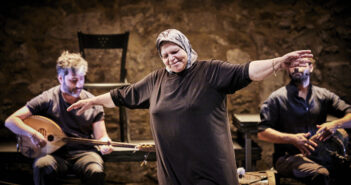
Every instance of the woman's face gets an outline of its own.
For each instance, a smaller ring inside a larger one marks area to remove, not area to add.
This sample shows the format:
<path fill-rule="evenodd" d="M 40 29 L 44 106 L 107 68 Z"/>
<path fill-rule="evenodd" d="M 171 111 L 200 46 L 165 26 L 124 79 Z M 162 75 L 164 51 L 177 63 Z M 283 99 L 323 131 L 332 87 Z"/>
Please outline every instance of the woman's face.
<path fill-rule="evenodd" d="M 177 45 L 171 42 L 163 42 L 160 49 L 161 51 L 161 58 L 163 62 L 166 67 L 167 68 L 176 73 L 183 71 L 186 67 L 188 59 L 187 53 L 180 47 Z"/>

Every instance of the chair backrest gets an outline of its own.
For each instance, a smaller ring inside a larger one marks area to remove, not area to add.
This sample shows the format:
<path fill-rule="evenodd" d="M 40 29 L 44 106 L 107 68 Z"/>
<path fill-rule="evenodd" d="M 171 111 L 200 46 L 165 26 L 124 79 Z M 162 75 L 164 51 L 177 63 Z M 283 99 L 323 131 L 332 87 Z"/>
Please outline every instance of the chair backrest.
<path fill-rule="evenodd" d="M 129 35 L 129 31 L 122 34 L 87 34 L 80 32 L 78 32 L 79 49 L 81 54 L 84 59 L 85 57 L 85 49 L 122 49 L 121 68 L 120 78 L 120 82 L 124 82 L 127 74 L 126 75 L 127 71 L 125 67 L 126 63 L 126 56 L 128 44 Z"/>
<path fill-rule="evenodd" d="M 112 88 L 119 87 L 127 85 L 126 80 L 127 71 L 125 65 L 126 67 L 126 57 L 129 35 L 129 31 L 122 34 L 87 34 L 80 32 L 78 32 L 79 49 L 82 56 L 84 58 L 86 57 L 85 53 L 85 49 L 122 49 L 122 54 L 120 68 L 120 83 L 85 83 L 84 88 Z M 127 113 L 125 107 L 119 107 L 120 129 L 120 134 L 121 140 L 123 143 L 126 139 L 128 141 L 130 140 L 128 128 L 128 118 Z"/>

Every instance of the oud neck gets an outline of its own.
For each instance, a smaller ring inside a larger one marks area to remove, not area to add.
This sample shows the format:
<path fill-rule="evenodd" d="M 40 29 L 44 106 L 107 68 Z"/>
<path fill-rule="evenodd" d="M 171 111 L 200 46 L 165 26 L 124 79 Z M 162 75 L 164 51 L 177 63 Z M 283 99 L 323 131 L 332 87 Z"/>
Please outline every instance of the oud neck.
<path fill-rule="evenodd" d="M 138 145 L 125 143 L 119 142 L 112 142 L 114 141 L 108 142 L 101 141 L 94 139 L 78 138 L 72 137 L 66 137 L 62 140 L 68 143 L 76 143 L 90 145 L 110 145 L 116 147 L 123 147 L 130 148 L 134 148 Z"/>

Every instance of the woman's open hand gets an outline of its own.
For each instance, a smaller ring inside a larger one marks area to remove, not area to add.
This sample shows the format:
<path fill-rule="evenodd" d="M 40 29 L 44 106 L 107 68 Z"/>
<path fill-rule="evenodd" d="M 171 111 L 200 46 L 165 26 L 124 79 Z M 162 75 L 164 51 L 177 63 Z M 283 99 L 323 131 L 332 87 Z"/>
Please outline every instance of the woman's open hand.
<path fill-rule="evenodd" d="M 312 55 L 311 50 L 297 50 L 299 51 L 295 51 L 288 53 L 281 57 L 279 58 L 283 61 L 282 62 L 280 67 L 286 69 L 290 67 L 304 66 L 308 63 L 312 61 L 309 59 L 313 58 L 313 53 Z"/>
<path fill-rule="evenodd" d="M 73 104 L 67 108 L 67 111 L 78 110 L 77 113 L 77 115 L 80 115 L 85 111 L 93 106 L 93 98 L 89 98 L 89 99 L 80 100 L 77 102 Z"/>

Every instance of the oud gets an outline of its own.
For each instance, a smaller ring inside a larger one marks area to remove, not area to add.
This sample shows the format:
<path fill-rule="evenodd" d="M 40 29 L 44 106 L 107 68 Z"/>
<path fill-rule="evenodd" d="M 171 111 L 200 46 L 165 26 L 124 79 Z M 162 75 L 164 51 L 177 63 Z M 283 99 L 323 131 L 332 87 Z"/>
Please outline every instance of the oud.
<path fill-rule="evenodd" d="M 36 130 L 44 136 L 46 140 L 46 145 L 42 147 L 38 147 L 33 144 L 28 136 L 19 135 L 17 143 L 18 150 L 25 156 L 29 158 L 35 158 L 50 154 L 54 152 L 66 144 L 74 142 L 75 143 L 90 145 L 110 145 L 116 147 L 133 148 L 139 151 L 151 152 L 155 151 L 155 144 L 134 144 L 121 142 L 117 142 L 111 141 L 105 142 L 93 139 L 80 138 L 74 137 L 67 137 L 60 127 L 56 123 L 50 119 L 46 117 L 34 115 L 23 120 L 24 123 Z"/>

